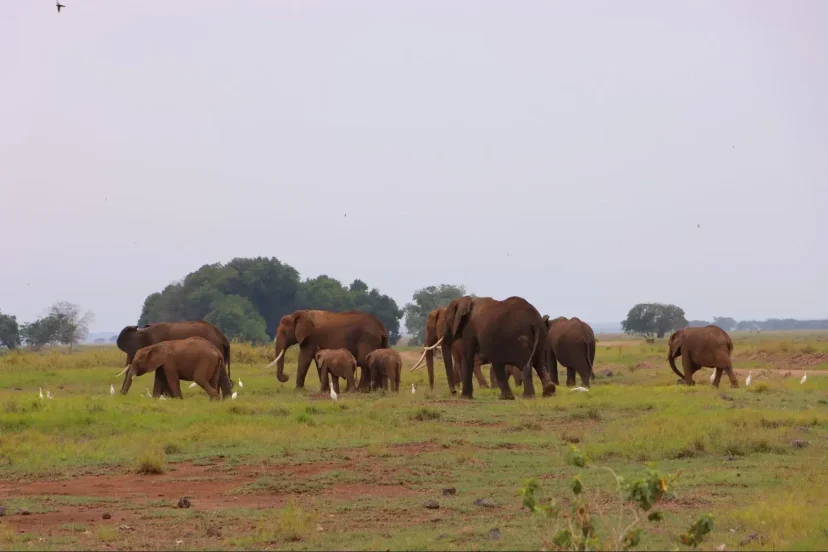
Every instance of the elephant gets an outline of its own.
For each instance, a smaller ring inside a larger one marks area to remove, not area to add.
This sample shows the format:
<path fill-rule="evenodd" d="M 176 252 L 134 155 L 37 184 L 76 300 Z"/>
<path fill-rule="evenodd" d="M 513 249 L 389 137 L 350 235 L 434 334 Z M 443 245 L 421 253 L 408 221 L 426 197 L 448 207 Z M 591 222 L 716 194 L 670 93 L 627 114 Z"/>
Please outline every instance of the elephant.
<path fill-rule="evenodd" d="M 441 351 L 444 358 L 448 355 L 453 355 L 454 364 L 463 364 L 457 361 L 462 352 L 462 345 L 458 346 L 457 354 L 449 345 L 449 341 L 444 344 L 444 336 L 446 332 L 445 314 L 446 305 L 432 310 L 429 314 L 426 321 L 426 330 L 424 338 L 424 351 L 417 363 L 411 368 L 412 372 L 417 370 L 425 358 L 428 373 L 430 389 L 434 390 L 434 358 L 435 350 L 442 345 Z M 475 357 L 474 374 L 480 386 L 484 388 L 490 387 L 482 373 L 479 357 Z M 446 370 L 449 387 L 452 394 L 456 394 L 455 384 L 460 382 L 459 373 L 456 369 L 449 373 L 448 366 Z"/>
<path fill-rule="evenodd" d="M 456 340 L 451 345 L 453 368 L 454 382 L 459 383 L 463 380 L 459 371 L 463 364 L 462 355 L 462 341 Z M 474 374 L 481 388 L 488 388 L 489 385 L 482 373 L 482 363 L 479 356 L 476 354 L 473 367 Z M 521 368 L 511 365 L 506 365 L 507 380 L 511 374 L 516 385 L 522 385 L 523 378 Z M 489 376 L 492 387 L 499 385 L 493 365 L 490 365 Z"/>
<path fill-rule="evenodd" d="M 222 352 L 228 378 L 230 378 L 230 344 L 227 338 L 217 327 L 206 321 L 201 320 L 197 321 L 175 322 L 165 322 L 145 325 L 140 327 L 136 326 L 126 326 L 120 333 L 117 339 L 116 344 L 119 349 L 127 354 L 126 364 L 127 368 L 132 362 L 138 350 L 145 347 L 170 340 L 178 340 L 197 336 L 208 340 Z M 232 378 L 230 379 L 231 389 L 233 386 Z M 154 389 L 160 394 L 162 390 Z M 162 392 L 168 392 L 168 388 Z"/>
<path fill-rule="evenodd" d="M 547 329 L 546 352 L 546 363 L 554 383 L 559 384 L 557 363 L 563 365 L 567 371 L 566 386 L 574 386 L 576 373 L 580 375 L 583 387 L 589 387 L 595 377 L 593 370 L 596 345 L 594 333 L 590 326 L 576 317 L 569 319 L 565 317 L 560 317 L 550 320 L 548 316 L 543 316 Z"/>
<path fill-rule="evenodd" d="M 718 388 L 723 373 L 727 372 L 732 388 L 738 388 L 738 381 L 732 369 L 731 355 L 733 350 L 733 342 L 725 331 L 713 324 L 702 327 L 678 329 L 671 335 L 668 342 L 669 350 L 667 359 L 672 370 L 688 385 L 694 385 L 693 374 L 702 367 L 710 367 L 716 370 L 713 385 Z M 682 356 L 683 374 L 676 367 L 675 360 L 677 356 Z"/>
<path fill-rule="evenodd" d="M 183 398 L 179 381 L 193 381 L 203 388 L 211 399 L 219 399 L 219 389 L 223 398 L 227 398 L 231 391 L 230 379 L 225 369 L 223 354 L 209 341 L 201 337 L 196 336 L 183 339 L 165 341 L 142 348 L 137 351 L 128 367 L 125 379 L 120 392 L 126 396 L 130 388 L 133 378 L 151 371 L 156 372 L 156 392 L 161 387 L 167 387 L 172 398 Z"/>
<path fill-rule="evenodd" d="M 375 389 L 381 387 L 388 391 L 390 383 L 391 390 L 395 392 L 399 391 L 402 366 L 402 360 L 400 355 L 396 350 L 390 349 L 378 349 L 372 352 L 367 355 L 367 365 L 369 368 L 371 376 L 372 388 Z"/>
<path fill-rule="evenodd" d="M 523 367 L 523 397 L 528 398 L 536 396 L 530 370 L 534 368 L 542 383 L 544 397 L 555 393 L 555 385 L 551 380 L 544 362 L 547 332 L 544 321 L 536 308 L 523 298 L 514 296 L 501 301 L 488 297 L 475 297 L 465 296 L 450 302 L 445 311 L 446 329 L 442 339 L 450 344 L 459 339 L 462 343 L 462 398 L 473 399 L 472 373 L 475 355 L 479 355 L 481 364 L 492 363 L 501 391 L 501 399 L 513 400 L 514 396 L 506 379 L 505 365 L 510 364 Z M 447 374 L 452 374 L 452 358 L 443 351 Z"/>
<path fill-rule="evenodd" d="M 345 348 L 353 354 L 361 371 L 358 389 L 368 391 L 370 383 L 369 371 L 366 364 L 367 354 L 375 350 L 389 347 L 388 333 L 382 322 L 373 315 L 356 311 L 338 313 L 322 310 L 298 310 L 281 318 L 275 333 L 274 346 L 276 357 L 266 368 L 277 367 L 277 379 L 284 384 L 290 379 L 284 372 L 284 356 L 288 348 L 296 344 L 300 345 L 296 381 L 296 389 L 303 389 L 307 372 L 318 346 L 323 349 L 336 349 Z M 327 382 L 321 382 L 321 371 L 320 378 L 323 392 L 327 390 Z"/>
<path fill-rule="evenodd" d="M 345 379 L 347 383 L 345 392 L 356 390 L 355 375 L 357 364 L 355 357 L 346 349 L 325 349 L 317 348 L 314 358 L 316 363 L 320 370 L 320 377 L 324 387 L 327 388 L 329 384 L 328 376 L 330 372 L 333 389 L 338 394 L 340 390 L 339 383 L 339 378 Z"/>

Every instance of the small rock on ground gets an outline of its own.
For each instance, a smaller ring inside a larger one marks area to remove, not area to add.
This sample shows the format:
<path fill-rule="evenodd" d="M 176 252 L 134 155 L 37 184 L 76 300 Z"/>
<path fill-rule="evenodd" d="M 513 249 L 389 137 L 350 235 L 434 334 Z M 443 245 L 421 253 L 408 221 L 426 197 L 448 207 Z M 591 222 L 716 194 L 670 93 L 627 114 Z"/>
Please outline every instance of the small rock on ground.
<path fill-rule="evenodd" d="M 474 503 L 479 506 L 483 507 L 492 508 L 496 507 L 495 503 L 490 500 L 486 498 L 477 498 Z"/>
<path fill-rule="evenodd" d="M 102 519 L 107 520 L 112 518 L 111 514 L 107 512 L 104 512 L 102 515 Z"/>
<path fill-rule="evenodd" d="M 222 533 L 221 532 L 218 528 L 214 527 L 209 527 L 206 532 L 207 536 L 210 537 L 221 537 Z"/>
<path fill-rule="evenodd" d="M 796 439 L 791 442 L 792 447 L 798 449 L 805 448 L 809 446 L 811 444 L 806 440 Z"/>
<path fill-rule="evenodd" d="M 433 500 L 428 500 L 430 501 L 425 502 L 423 506 L 428 509 L 439 509 L 440 507 L 439 503 L 438 502 Z"/>
<path fill-rule="evenodd" d="M 450 488 L 446 488 L 442 489 L 442 492 L 443 496 L 448 496 L 455 495 L 456 493 L 456 488 L 454 487 L 448 487 Z"/>
<path fill-rule="evenodd" d="M 26 516 L 30 515 L 30 511 L 28 509 L 22 508 L 18 511 L 19 515 Z"/>
<path fill-rule="evenodd" d="M 502 537 L 501 536 L 499 528 L 493 528 L 489 530 L 488 534 L 488 538 L 491 540 L 498 540 Z"/>
<path fill-rule="evenodd" d="M 177 503 L 178 508 L 189 508 L 191 507 L 191 503 L 189 499 L 186 496 L 179 499 L 178 504 Z"/>

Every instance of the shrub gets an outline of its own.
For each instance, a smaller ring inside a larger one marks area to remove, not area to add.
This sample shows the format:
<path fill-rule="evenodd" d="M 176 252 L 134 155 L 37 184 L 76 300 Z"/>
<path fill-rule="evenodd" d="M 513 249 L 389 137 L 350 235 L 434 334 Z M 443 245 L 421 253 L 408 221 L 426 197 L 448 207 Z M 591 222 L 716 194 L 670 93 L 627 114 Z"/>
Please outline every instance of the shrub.
<path fill-rule="evenodd" d="M 144 451 L 137 459 L 137 473 L 145 475 L 161 474 L 164 473 L 165 456 L 164 451 L 158 448 L 153 448 Z"/>
<path fill-rule="evenodd" d="M 438 420 L 440 419 L 442 415 L 440 411 L 424 407 L 419 409 L 416 413 L 412 415 L 411 419 L 419 421 Z"/>

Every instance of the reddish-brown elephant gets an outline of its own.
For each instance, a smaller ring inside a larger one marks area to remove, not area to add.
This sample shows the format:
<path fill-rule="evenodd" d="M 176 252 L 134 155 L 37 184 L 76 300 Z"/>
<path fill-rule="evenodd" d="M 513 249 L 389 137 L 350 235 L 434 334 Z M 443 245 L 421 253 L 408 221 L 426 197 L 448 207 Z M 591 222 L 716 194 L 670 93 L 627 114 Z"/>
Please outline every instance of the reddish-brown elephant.
<path fill-rule="evenodd" d="M 126 326 L 120 333 L 116 342 L 117 347 L 127 354 L 126 368 L 132 363 L 134 357 L 139 349 L 167 341 L 185 339 L 191 337 L 201 337 L 211 342 L 222 354 L 228 378 L 230 378 L 230 342 L 222 332 L 214 325 L 204 320 L 196 321 L 172 322 L 162 322 L 140 326 Z M 119 376 L 127 371 L 125 367 Z M 233 383 L 231 378 L 230 383 L 232 388 Z M 164 387 L 163 392 L 169 392 Z"/>
<path fill-rule="evenodd" d="M 718 387 L 723 373 L 727 373 L 732 387 L 738 387 L 738 381 L 733 371 L 731 357 L 733 346 L 732 340 L 725 331 L 713 324 L 697 328 L 683 328 L 673 333 L 669 339 L 668 361 L 672 370 L 685 381 L 686 385 L 694 385 L 693 374 L 702 367 L 708 367 L 715 368 L 714 386 Z M 681 355 L 684 374 L 678 371 L 674 360 Z"/>
<path fill-rule="evenodd" d="M 588 387 L 594 378 L 593 370 L 596 346 L 594 332 L 590 326 L 576 317 L 569 319 L 565 317 L 560 317 L 550 320 L 546 315 L 544 319 L 547 327 L 546 356 L 546 363 L 554 383 L 559 384 L 557 363 L 565 366 L 567 373 L 566 386 L 574 386 L 576 373 L 580 375 L 583 386 Z"/>
<path fill-rule="evenodd" d="M 304 388 L 306 375 L 317 348 L 326 349 L 346 349 L 354 355 L 361 369 L 358 389 L 368 391 L 370 384 L 369 370 L 366 363 L 366 356 L 376 349 L 389 348 L 388 333 L 382 322 L 373 315 L 356 311 L 338 313 L 321 310 L 298 310 L 281 318 L 274 341 L 276 359 L 267 366 L 277 366 L 277 377 L 280 382 L 287 382 L 289 378 L 284 372 L 284 355 L 288 348 L 294 345 L 299 344 L 299 353 L 296 380 L 296 389 Z M 321 381 L 323 391 L 328 391 L 327 382 Z"/>
<path fill-rule="evenodd" d="M 544 397 L 553 394 L 556 389 L 545 367 L 545 345 L 547 332 L 545 323 L 537 309 L 521 297 L 511 297 L 501 301 L 488 297 L 473 297 L 465 296 L 450 303 L 445 311 L 446 327 L 443 344 L 460 340 L 462 344 L 462 397 L 473 398 L 473 386 L 472 375 L 475 355 L 479 355 L 481 364 L 492 363 L 501 391 L 501 399 L 515 399 L 506 376 L 505 366 L 509 364 L 523 367 L 524 398 L 534 397 L 535 393 L 531 372 L 533 366 L 542 383 Z M 452 373 L 451 357 L 444 349 L 444 361 L 447 366 L 447 372 Z"/>

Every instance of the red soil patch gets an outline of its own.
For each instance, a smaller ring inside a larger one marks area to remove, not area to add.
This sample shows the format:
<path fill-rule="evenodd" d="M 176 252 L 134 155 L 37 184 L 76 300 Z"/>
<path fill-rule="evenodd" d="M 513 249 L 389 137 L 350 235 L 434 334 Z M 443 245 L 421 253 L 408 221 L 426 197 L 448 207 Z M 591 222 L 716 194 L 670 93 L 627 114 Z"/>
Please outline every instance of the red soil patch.
<path fill-rule="evenodd" d="M 828 363 L 828 353 L 820 353 L 808 354 L 800 352 L 791 354 L 785 353 L 764 352 L 756 351 L 738 353 L 734 354 L 734 359 L 756 361 L 769 364 L 779 369 L 796 368 L 805 368 L 816 365 Z"/>

